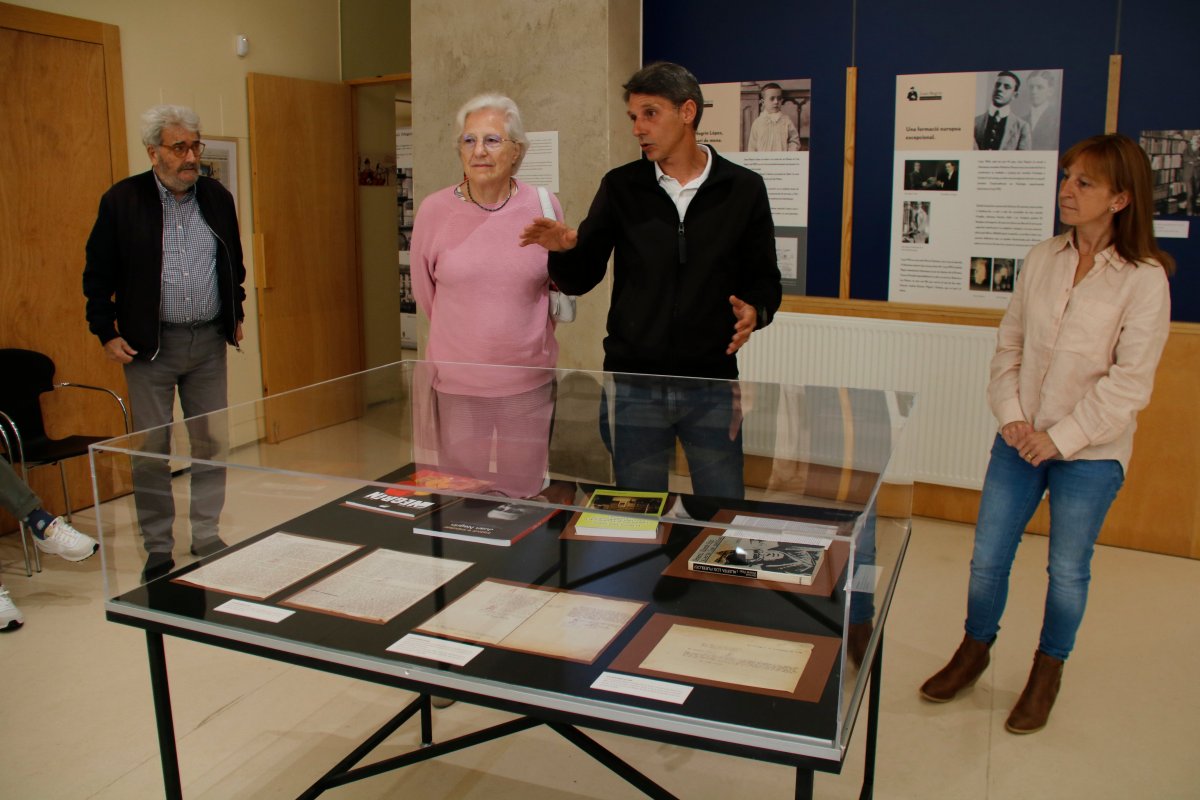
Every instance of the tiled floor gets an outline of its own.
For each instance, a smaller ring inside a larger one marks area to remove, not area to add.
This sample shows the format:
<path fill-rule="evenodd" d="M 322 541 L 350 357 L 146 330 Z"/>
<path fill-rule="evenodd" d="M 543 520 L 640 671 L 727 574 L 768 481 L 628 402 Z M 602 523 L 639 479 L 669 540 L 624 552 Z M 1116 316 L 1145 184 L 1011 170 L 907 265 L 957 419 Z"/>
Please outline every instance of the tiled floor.
<path fill-rule="evenodd" d="M 876 794 L 880 798 L 1194 798 L 1200 796 L 1200 639 L 1193 607 L 1200 581 L 1200 562 L 1101 547 L 1096 554 L 1091 605 L 1048 729 L 1020 738 L 1004 732 L 1003 722 L 1024 681 L 1035 646 L 1044 589 L 1045 539 L 1029 536 L 1018 556 L 1008 614 L 988 672 L 971 693 L 950 705 L 934 706 L 920 701 L 915 689 L 952 651 L 960 638 L 971 534 L 967 526 L 918 519 L 887 629 Z M 27 617 L 24 629 L 0 636 L 0 798 L 153 798 L 162 794 L 143 634 L 103 620 L 101 560 L 73 564 L 47 558 L 43 574 L 25 578 L 16 537 L 0 537 L 2 578 Z M 190 798 L 293 798 L 406 701 L 402 692 L 170 638 L 167 645 L 185 795 Z M 634 798 L 640 794 L 544 727 L 325 794 L 331 798 Z M 793 777 L 786 768 L 598 734 L 603 743 L 681 798 L 791 798 Z M 857 798 L 864 728 L 860 720 L 842 776 L 818 775 L 818 798 Z M 506 718 L 503 714 L 461 704 L 434 713 L 439 739 Z M 413 747 L 415 734 L 406 726 L 382 748 L 385 755 Z M 80 529 L 93 530 L 88 514 L 77 516 Z"/>

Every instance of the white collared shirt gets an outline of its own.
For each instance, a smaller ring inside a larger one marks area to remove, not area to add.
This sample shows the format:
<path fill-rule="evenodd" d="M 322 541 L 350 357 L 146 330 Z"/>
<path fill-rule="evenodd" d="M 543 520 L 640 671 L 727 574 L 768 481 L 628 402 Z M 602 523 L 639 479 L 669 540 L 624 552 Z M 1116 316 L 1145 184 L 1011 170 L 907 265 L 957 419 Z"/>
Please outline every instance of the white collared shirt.
<path fill-rule="evenodd" d="M 706 148 L 708 156 L 706 165 L 700 175 L 682 186 L 676 179 L 663 172 L 659 164 L 655 162 L 654 166 L 657 181 L 670 197 L 676 206 L 681 222 L 685 217 L 687 208 L 699 188 L 710 174 L 715 154 L 706 144 L 702 146 Z"/>

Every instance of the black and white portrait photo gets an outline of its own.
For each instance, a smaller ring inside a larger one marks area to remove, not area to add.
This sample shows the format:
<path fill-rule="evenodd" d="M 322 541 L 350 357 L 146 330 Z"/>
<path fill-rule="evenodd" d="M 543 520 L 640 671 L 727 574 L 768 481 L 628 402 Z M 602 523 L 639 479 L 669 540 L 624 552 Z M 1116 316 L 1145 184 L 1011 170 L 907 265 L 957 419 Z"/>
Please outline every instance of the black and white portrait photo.
<path fill-rule="evenodd" d="M 1006 70 L 978 73 L 976 115 L 974 122 L 974 150 L 1058 150 L 1059 140 L 1062 70 L 1039 69 L 1035 70 Z"/>
<path fill-rule="evenodd" d="M 1031 150 L 1058 150 L 1060 121 L 1060 104 L 1058 90 L 1062 70 L 1035 70 L 1028 75 L 1025 82 L 1029 104 L 1028 116 L 1031 138 Z"/>
<path fill-rule="evenodd" d="M 915 244 L 929 244 L 930 226 L 930 203 L 926 201 L 904 201 L 902 210 L 903 218 L 901 239 L 902 243 Z"/>
<path fill-rule="evenodd" d="M 959 187 L 959 160 L 904 160 L 904 190 L 909 191 L 957 191 Z"/>
<path fill-rule="evenodd" d="M 925 190 L 931 187 L 934 177 L 933 173 L 925 168 L 928 162 L 918 160 L 905 160 L 904 165 L 904 190 L 909 191 Z"/>
<path fill-rule="evenodd" d="M 746 152 L 799 152 L 809 150 L 811 103 L 811 79 L 781 80 L 744 82 L 741 88 L 741 128 L 742 150 Z"/>

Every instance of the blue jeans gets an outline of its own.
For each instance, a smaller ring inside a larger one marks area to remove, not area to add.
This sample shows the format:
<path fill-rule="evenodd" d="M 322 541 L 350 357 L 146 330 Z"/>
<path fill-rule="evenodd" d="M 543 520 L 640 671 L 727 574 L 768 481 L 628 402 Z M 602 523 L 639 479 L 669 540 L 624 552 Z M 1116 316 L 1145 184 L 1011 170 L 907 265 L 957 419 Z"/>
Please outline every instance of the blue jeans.
<path fill-rule="evenodd" d="M 865 517 L 862 530 L 858 539 L 855 543 L 854 560 L 852 577 L 859 567 L 875 566 L 876 558 L 876 522 L 877 518 L 876 503 L 873 502 L 863 513 Z M 874 592 L 852 591 L 850 599 L 849 620 L 850 624 L 859 624 L 872 621 L 875 615 Z"/>
<path fill-rule="evenodd" d="M 1050 524 L 1048 573 L 1049 579 L 1039 649 L 1047 655 L 1065 660 L 1071 652 L 1085 610 L 1094 545 L 1106 515 L 1125 478 L 1122 466 L 1116 460 L 1051 460 L 1033 468 L 997 434 L 986 475 L 976 529 L 969 588 L 966 633 L 977 641 L 990 642 L 996 637 L 1006 602 L 1010 571 L 1020 539 L 1044 492 L 1049 489 Z"/>
<path fill-rule="evenodd" d="M 675 453 L 675 444 L 677 437 L 687 458 L 693 494 L 705 496 L 719 502 L 718 498 L 742 499 L 745 493 L 741 426 L 730 436 L 734 410 L 733 383 L 726 381 L 705 381 L 655 376 L 617 374 L 615 378 L 616 389 L 614 439 L 611 443 L 616 485 L 624 489 L 642 491 L 666 491 Z M 607 439 L 607 404 L 602 401 L 601 418 L 602 436 Z"/>

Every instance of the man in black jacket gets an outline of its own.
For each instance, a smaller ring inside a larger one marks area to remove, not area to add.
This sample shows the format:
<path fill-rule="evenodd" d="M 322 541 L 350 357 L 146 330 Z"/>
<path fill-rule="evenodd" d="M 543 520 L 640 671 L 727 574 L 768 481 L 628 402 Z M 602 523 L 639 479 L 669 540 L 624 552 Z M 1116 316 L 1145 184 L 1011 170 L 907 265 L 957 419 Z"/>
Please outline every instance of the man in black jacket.
<path fill-rule="evenodd" d="M 737 353 L 754 331 L 768 324 L 783 299 L 766 185 L 758 174 L 720 157 L 712 147 L 698 144 L 696 134 L 704 100 L 696 77 L 679 65 L 659 62 L 641 69 L 624 87 L 629 119 L 644 156 L 605 175 L 587 216 L 576 231 L 554 220 L 538 219 L 524 231 L 522 244 L 540 244 L 550 251 L 549 274 L 560 289 L 569 294 L 584 294 L 603 280 L 609 256 L 615 251 L 613 287 L 604 348 L 604 370 L 621 373 L 727 379 L 738 378 Z M 627 489 L 664 490 L 676 434 L 684 446 L 695 493 L 727 497 L 742 497 L 740 415 L 734 384 L 627 379 L 618 380 L 614 457 L 619 482 Z M 683 403 L 665 399 L 681 387 L 689 390 Z"/>
<path fill-rule="evenodd" d="M 118 182 L 101 197 L 97 218 L 87 243 L 83 284 L 89 328 L 99 339 L 108 358 L 124 366 L 134 426 L 138 431 L 171 423 L 176 389 L 185 418 L 206 414 L 227 406 L 226 350 L 242 339 L 245 270 L 233 197 L 218 181 L 200 176 L 200 120 L 190 108 L 166 105 L 153 107 L 143 115 L 143 139 L 153 169 Z M 170 484 L 168 428 L 145 440 L 142 447 L 165 457 L 133 459 L 133 477 L 138 518 L 148 556 L 143 576 L 147 581 L 172 569 L 174 506 Z M 225 477 L 223 469 L 191 465 L 191 551 L 202 556 L 222 547 L 217 523 L 224 503 Z M 207 419 L 187 423 L 193 458 L 214 458 L 223 449 L 226 437 L 223 425 Z"/>

